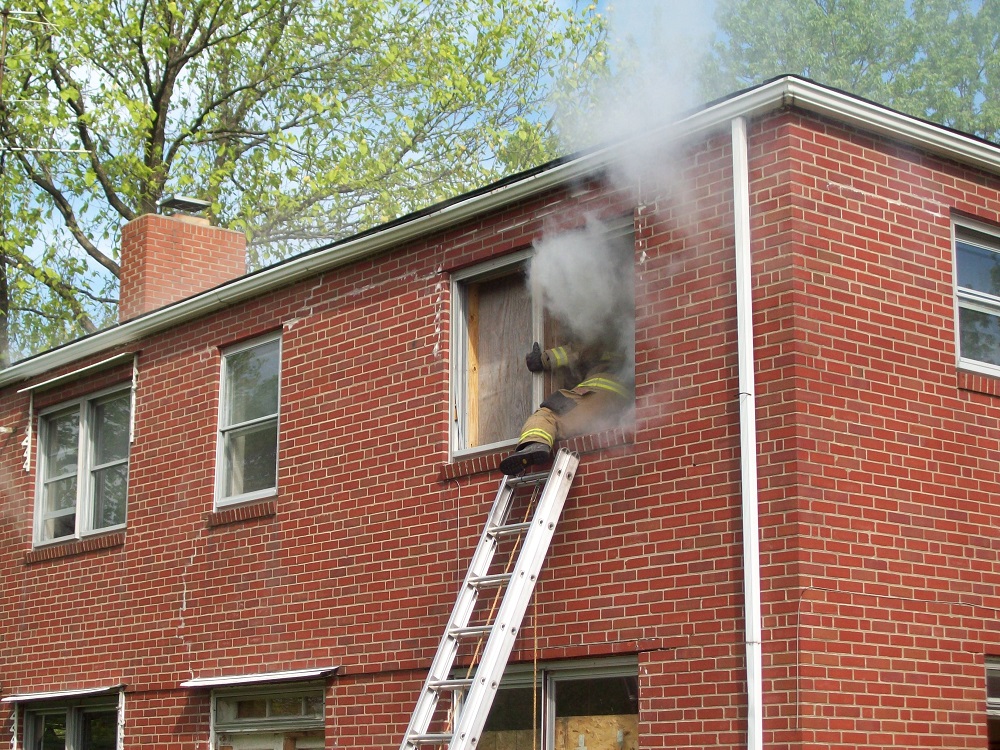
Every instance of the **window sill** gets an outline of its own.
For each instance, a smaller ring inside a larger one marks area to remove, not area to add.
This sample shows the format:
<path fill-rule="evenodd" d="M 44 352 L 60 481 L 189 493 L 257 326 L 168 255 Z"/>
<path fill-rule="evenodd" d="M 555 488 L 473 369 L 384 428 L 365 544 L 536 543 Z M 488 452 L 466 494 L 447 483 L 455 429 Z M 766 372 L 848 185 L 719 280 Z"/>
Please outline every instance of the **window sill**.
<path fill-rule="evenodd" d="M 958 370 L 958 389 L 972 392 L 994 396 L 1000 396 L 1000 378 L 992 376 L 965 370 Z"/>
<path fill-rule="evenodd" d="M 205 517 L 206 526 L 210 528 L 244 522 L 256 519 L 272 517 L 276 515 L 276 500 L 271 499 L 264 501 L 255 501 L 236 506 L 223 508 L 207 513 Z"/>
<path fill-rule="evenodd" d="M 558 443 L 556 448 L 565 448 L 583 455 L 614 447 L 630 444 L 634 441 L 634 432 L 630 429 L 617 428 L 612 430 L 569 438 Z M 439 480 L 446 481 L 479 474 L 499 471 L 499 464 L 509 451 L 503 451 L 469 458 L 442 465 L 439 472 Z"/>
<path fill-rule="evenodd" d="M 25 554 L 24 563 L 28 564 L 84 554 L 99 550 L 123 546 L 125 541 L 125 530 L 93 536 L 83 539 L 53 544 L 48 546 L 36 548 Z"/>

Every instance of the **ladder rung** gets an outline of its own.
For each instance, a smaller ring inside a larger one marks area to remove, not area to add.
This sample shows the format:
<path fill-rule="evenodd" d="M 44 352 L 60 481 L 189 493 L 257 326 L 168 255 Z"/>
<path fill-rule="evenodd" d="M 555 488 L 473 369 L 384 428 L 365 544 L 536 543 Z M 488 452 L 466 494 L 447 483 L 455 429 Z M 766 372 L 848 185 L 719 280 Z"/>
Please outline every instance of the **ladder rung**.
<path fill-rule="evenodd" d="M 471 577 L 468 582 L 470 586 L 477 589 L 492 588 L 498 588 L 507 584 L 512 577 L 510 573 L 500 573 L 475 577 Z"/>
<path fill-rule="evenodd" d="M 507 486 L 512 487 L 530 484 L 539 484 L 547 480 L 550 475 L 550 470 L 513 477 L 509 475 L 506 479 Z"/>
<path fill-rule="evenodd" d="M 530 521 L 525 522 L 500 525 L 491 528 L 489 533 L 495 538 L 518 535 L 522 534 L 528 531 L 532 524 Z"/>
<path fill-rule="evenodd" d="M 448 633 L 453 637 L 457 639 L 467 639 L 488 636 L 494 626 L 488 625 L 483 625 L 481 626 L 469 626 L 452 628 Z"/>
<path fill-rule="evenodd" d="M 440 691 L 445 690 L 458 690 L 470 688 L 475 681 L 470 678 L 468 679 L 456 678 L 454 679 L 447 679 L 434 681 L 430 681 L 427 686 L 432 689 Z"/>
<path fill-rule="evenodd" d="M 453 738 L 453 734 L 447 733 L 430 733 L 426 734 L 409 735 L 405 740 L 413 745 L 434 745 L 441 746 L 449 744 Z"/>

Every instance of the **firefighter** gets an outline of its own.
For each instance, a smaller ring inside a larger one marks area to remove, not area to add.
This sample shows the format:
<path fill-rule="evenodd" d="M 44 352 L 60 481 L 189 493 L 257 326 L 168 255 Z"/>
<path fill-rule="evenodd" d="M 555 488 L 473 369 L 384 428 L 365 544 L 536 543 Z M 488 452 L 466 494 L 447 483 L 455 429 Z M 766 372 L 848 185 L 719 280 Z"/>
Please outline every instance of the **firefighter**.
<path fill-rule="evenodd" d="M 507 476 L 517 475 L 533 464 L 545 462 L 550 456 L 555 442 L 561 438 L 610 428 L 617 424 L 633 399 L 631 379 L 623 376 L 627 359 L 620 346 L 604 341 L 576 348 L 561 346 L 543 351 L 537 341 L 524 359 L 531 372 L 567 370 L 580 377 L 579 385 L 571 389 L 561 389 L 547 397 L 536 411 L 525 421 L 516 450 L 500 463 L 500 470 Z"/>

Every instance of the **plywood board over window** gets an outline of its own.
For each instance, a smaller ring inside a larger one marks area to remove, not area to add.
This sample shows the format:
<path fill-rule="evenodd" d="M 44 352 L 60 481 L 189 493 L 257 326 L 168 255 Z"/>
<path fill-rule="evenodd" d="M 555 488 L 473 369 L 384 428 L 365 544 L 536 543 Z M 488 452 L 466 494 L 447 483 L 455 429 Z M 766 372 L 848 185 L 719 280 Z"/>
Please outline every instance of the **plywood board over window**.
<path fill-rule="evenodd" d="M 525 414 L 530 413 L 532 402 L 532 381 L 524 366 L 523 359 L 532 331 L 532 316 L 531 301 L 523 273 L 518 269 L 498 277 L 472 283 L 467 287 L 466 308 L 469 348 L 466 378 L 468 411 L 467 424 L 470 446 L 479 446 L 501 441 L 516 435 Z"/>

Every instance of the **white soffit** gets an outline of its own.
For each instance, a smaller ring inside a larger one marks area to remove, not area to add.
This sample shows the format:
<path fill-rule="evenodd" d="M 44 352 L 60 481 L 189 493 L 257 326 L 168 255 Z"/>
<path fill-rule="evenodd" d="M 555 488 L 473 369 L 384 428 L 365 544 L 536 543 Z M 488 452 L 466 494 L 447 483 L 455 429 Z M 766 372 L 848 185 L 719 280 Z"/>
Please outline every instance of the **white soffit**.
<path fill-rule="evenodd" d="M 210 688 L 235 686 L 264 683 L 306 680 L 324 678 L 334 673 L 339 667 L 330 667 L 276 672 L 247 675 L 241 675 L 201 678 L 196 678 L 180 683 L 181 688 Z"/>
<path fill-rule="evenodd" d="M 118 692 L 125 688 L 125 684 L 120 683 L 112 686 L 105 687 L 46 692 L 19 694 L 8 696 L 0 699 L 1 703 L 16 703 L 34 701 L 54 701 L 103 695 Z"/>

